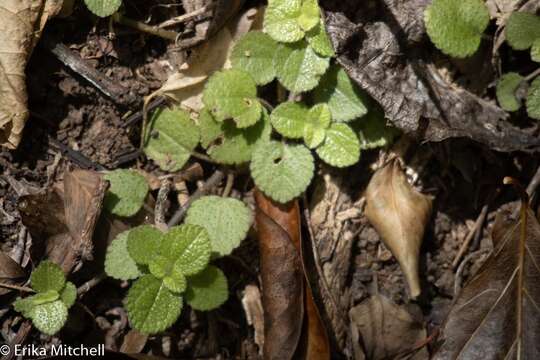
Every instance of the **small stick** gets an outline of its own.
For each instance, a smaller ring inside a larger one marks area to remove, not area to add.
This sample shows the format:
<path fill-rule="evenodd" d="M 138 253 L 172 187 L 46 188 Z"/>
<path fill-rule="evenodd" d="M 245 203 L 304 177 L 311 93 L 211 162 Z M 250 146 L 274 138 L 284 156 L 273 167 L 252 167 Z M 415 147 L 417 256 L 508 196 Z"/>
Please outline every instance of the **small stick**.
<path fill-rule="evenodd" d="M 143 119 L 143 111 L 138 111 L 127 118 L 122 125 L 122 127 L 126 128 L 131 126 L 140 121 Z M 166 99 L 163 97 L 159 97 L 155 99 L 147 106 L 147 111 L 151 111 L 157 108 L 166 103 Z"/>
<path fill-rule="evenodd" d="M 74 162 L 80 166 L 87 169 L 93 169 L 101 171 L 108 170 L 100 164 L 94 162 L 78 151 L 74 150 L 53 138 L 49 136 L 49 142 L 55 147 L 64 155 L 71 159 Z"/>
<path fill-rule="evenodd" d="M 6 288 L 10 289 L 15 290 L 32 293 L 36 292 L 34 290 L 28 287 L 23 286 L 19 286 L 11 284 L 0 282 L 0 287 L 2 288 Z"/>
<path fill-rule="evenodd" d="M 206 6 L 204 6 L 192 12 L 175 17 L 165 21 L 157 25 L 156 27 L 160 29 L 179 24 L 189 21 L 192 19 L 209 11 L 214 7 L 215 3 Z"/>
<path fill-rule="evenodd" d="M 223 197 L 227 197 L 230 195 L 232 188 L 234 184 L 234 175 L 232 172 L 228 172 L 227 175 L 226 185 L 223 191 L 222 196 Z"/>
<path fill-rule="evenodd" d="M 540 67 L 534 71 L 530 74 L 525 77 L 524 80 L 525 81 L 529 81 L 536 77 L 536 76 L 540 75 Z"/>
<path fill-rule="evenodd" d="M 169 221 L 167 225 L 169 227 L 175 226 L 182 220 L 186 213 L 189 208 L 193 202 L 201 197 L 209 191 L 220 183 L 224 176 L 224 172 L 220 170 L 216 170 L 207 180 L 202 187 L 196 190 L 192 196 L 190 196 L 188 200 L 184 206 L 178 209 Z"/>
<path fill-rule="evenodd" d="M 77 294 L 78 296 L 82 296 L 98 284 L 107 277 L 105 273 L 102 273 L 89 280 L 77 288 Z"/>
<path fill-rule="evenodd" d="M 537 170 L 527 187 L 526 191 L 530 198 L 531 197 L 532 197 L 534 193 L 540 184 L 540 165 L 537 169 Z"/>
<path fill-rule="evenodd" d="M 472 229 L 470 230 L 462 244 L 452 264 L 452 268 L 454 269 L 458 266 L 460 261 L 468 247 L 475 234 L 479 231 L 483 224 L 486 218 L 488 211 L 488 204 L 485 204 L 482 208 L 480 213 Z"/>
<path fill-rule="evenodd" d="M 156 26 L 151 26 L 141 22 L 130 19 L 116 12 L 112 17 L 113 21 L 126 26 L 133 28 L 137 30 L 169 40 L 176 41 L 178 34 L 177 32 L 162 29 Z"/>

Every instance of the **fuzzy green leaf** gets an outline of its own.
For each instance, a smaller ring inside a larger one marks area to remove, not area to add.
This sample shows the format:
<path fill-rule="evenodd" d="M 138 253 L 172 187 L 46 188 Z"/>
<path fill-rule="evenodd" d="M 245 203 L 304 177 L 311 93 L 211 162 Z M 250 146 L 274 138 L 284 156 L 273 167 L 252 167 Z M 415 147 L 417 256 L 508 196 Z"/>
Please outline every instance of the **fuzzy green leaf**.
<path fill-rule="evenodd" d="M 540 37 L 533 42 L 531 49 L 531 59 L 536 62 L 540 62 Z"/>
<path fill-rule="evenodd" d="M 532 46 L 535 41 L 540 37 L 540 16 L 524 12 L 513 12 L 508 19 L 506 26 L 506 39 L 512 48 L 516 50 L 525 50 Z"/>
<path fill-rule="evenodd" d="M 30 316 L 30 312 L 34 307 L 35 305 L 32 298 L 38 295 L 34 295 L 29 297 L 23 298 L 18 298 L 15 300 L 13 304 L 14 310 L 22 314 L 24 317 L 29 318 Z"/>
<path fill-rule="evenodd" d="M 50 302 L 35 306 L 30 310 L 29 315 L 35 327 L 44 334 L 53 335 L 59 331 L 64 325 L 67 319 L 68 313 L 66 305 L 60 300 L 55 300 L 57 301 Z"/>
<path fill-rule="evenodd" d="M 218 126 L 219 133 L 213 133 L 211 141 L 207 142 L 207 153 L 211 158 L 219 163 L 226 164 L 242 164 L 250 161 L 253 150 L 259 143 L 269 140 L 272 130 L 269 121 L 269 117 L 265 109 L 263 109 L 263 119 L 254 125 L 244 129 L 237 128 L 235 124 L 230 122 L 217 123 L 211 116 L 207 119 L 205 115 L 204 126 L 208 129 L 213 129 L 214 125 L 210 125 L 211 122 Z"/>
<path fill-rule="evenodd" d="M 178 318 L 181 312 L 183 303 L 181 297 L 171 292 L 165 285 L 162 280 L 157 279 L 152 275 L 148 274 L 143 276 L 134 283 L 128 292 L 125 304 L 129 319 L 133 327 L 142 333 L 147 334 L 154 334 L 164 330 L 172 325 Z"/>
<path fill-rule="evenodd" d="M 318 147 L 324 140 L 326 135 L 326 131 L 330 125 L 331 119 L 331 114 L 329 108 L 327 104 L 317 104 L 309 110 L 307 115 L 306 122 L 304 128 L 304 140 L 307 146 L 312 149 Z"/>
<path fill-rule="evenodd" d="M 40 263 L 36 269 L 32 272 L 31 277 L 31 285 L 34 290 L 39 293 L 42 292 L 46 292 L 50 290 L 53 290 L 59 293 L 64 288 L 65 282 L 65 275 L 60 267 L 56 264 L 48 260 L 45 260 Z"/>
<path fill-rule="evenodd" d="M 71 282 L 66 282 L 65 286 L 60 295 L 60 298 L 68 310 L 75 303 L 77 296 L 77 289 L 73 283 Z"/>
<path fill-rule="evenodd" d="M 129 230 L 118 234 L 108 247 L 105 260 L 105 271 L 108 276 L 121 280 L 130 280 L 138 278 L 141 274 L 140 270 L 135 262 L 129 254 L 127 245 Z"/>
<path fill-rule="evenodd" d="M 304 128 L 308 112 L 308 108 L 304 104 L 295 102 L 284 102 L 277 106 L 270 115 L 270 121 L 275 130 L 283 136 L 292 139 L 302 138 L 304 134 Z"/>
<path fill-rule="evenodd" d="M 329 58 L 321 56 L 314 51 L 312 47 L 308 45 L 306 41 L 301 41 L 293 44 L 282 44 L 278 49 L 274 59 L 274 63 L 279 81 L 285 88 L 292 92 L 297 93 L 308 91 L 316 87 L 319 82 L 321 77 L 326 71 L 329 65 Z"/>
<path fill-rule="evenodd" d="M 178 108 L 176 109 L 160 109 L 155 111 L 152 115 L 145 132 L 144 151 L 147 156 L 158 164 L 161 169 L 172 172 L 180 170 L 188 160 L 193 150 L 199 142 L 200 135 L 198 127 L 192 119 L 187 111 Z"/>
<path fill-rule="evenodd" d="M 304 37 L 304 32 L 298 22 L 298 18 L 301 14 L 302 2 L 301 0 L 269 0 L 265 11 L 263 27 L 265 32 L 278 42 L 296 42 Z"/>
<path fill-rule="evenodd" d="M 346 167 L 354 164 L 359 160 L 360 154 L 360 146 L 358 138 L 352 129 L 347 124 L 339 123 L 333 123 L 326 133 L 326 137 L 323 144 L 315 150 L 322 160 L 331 165 L 337 167 Z"/>
<path fill-rule="evenodd" d="M 195 201 L 188 210 L 185 223 L 198 225 L 204 227 L 208 232 L 212 246 L 212 251 L 222 256 L 230 254 L 240 243 L 246 236 L 251 225 L 252 219 L 251 210 L 242 202 L 232 198 L 225 198 L 217 196 L 205 196 Z"/>
<path fill-rule="evenodd" d="M 118 10 L 122 4 L 122 0 L 84 0 L 87 7 L 91 12 L 100 17 L 106 17 L 111 15 L 118 11 Z"/>
<path fill-rule="evenodd" d="M 160 246 L 163 240 L 163 233 L 152 226 L 148 225 L 141 225 L 130 230 L 127 236 L 127 249 L 130 257 L 138 264 L 148 265 L 157 253 Z"/>
<path fill-rule="evenodd" d="M 104 204 L 105 208 L 109 210 L 113 214 L 124 217 L 129 217 L 134 215 L 139 211 L 143 204 L 149 189 L 147 181 L 143 176 L 132 170 L 117 169 L 104 175 L 104 179 L 110 182 L 110 186 L 105 197 Z"/>
<path fill-rule="evenodd" d="M 320 21 L 320 11 L 317 0 L 303 0 L 300 11 L 300 15 L 298 18 L 298 23 L 303 31 L 308 31 L 314 28 Z"/>
<path fill-rule="evenodd" d="M 516 96 L 516 92 L 524 79 L 522 76 L 515 72 L 511 72 L 502 75 L 497 84 L 496 91 L 497 100 L 502 108 L 507 111 L 517 111 L 522 105 L 520 100 Z"/>
<path fill-rule="evenodd" d="M 357 121 L 351 124 L 358 135 L 361 150 L 365 150 L 387 146 L 392 143 L 395 137 L 399 135 L 399 131 L 395 128 L 386 125 L 386 121 L 383 110 L 378 106 L 374 106 L 369 110 L 368 114 L 364 116 Z"/>
<path fill-rule="evenodd" d="M 227 279 L 221 270 L 214 266 L 208 266 L 205 270 L 198 274 L 189 278 L 189 287 L 188 287 L 185 295 L 186 301 L 193 309 L 203 311 L 211 310 L 219 307 L 226 301 L 229 295 Z"/>
<path fill-rule="evenodd" d="M 534 79 L 529 88 L 527 97 L 526 101 L 526 105 L 528 116 L 536 120 L 540 120 L 540 75 Z"/>
<path fill-rule="evenodd" d="M 366 104 L 367 98 L 353 81 L 349 78 L 347 74 L 341 67 L 334 65 L 329 70 L 322 78 L 320 84 L 314 91 L 314 98 L 316 102 L 320 102 L 327 103 L 330 109 L 332 115 L 332 119 L 336 121 L 349 121 L 367 114 L 367 109 Z"/>
<path fill-rule="evenodd" d="M 276 77 L 275 69 L 273 65 L 273 60 L 276 49 L 278 45 L 271 37 L 264 33 L 257 31 L 250 31 L 239 40 L 235 45 L 231 55 L 231 61 L 233 68 L 237 68 L 250 74 L 257 84 L 262 85 L 266 84 L 272 81 Z"/>
<path fill-rule="evenodd" d="M 300 195 L 307 187 L 311 181 L 314 173 L 314 162 L 312 154 L 304 145 L 296 144 L 287 144 L 274 141 L 271 141 L 256 148 L 253 154 L 250 168 L 252 176 L 257 187 L 267 195 L 278 202 L 285 203 Z"/>
<path fill-rule="evenodd" d="M 246 72 L 238 69 L 232 69 L 217 72 L 212 75 L 206 84 L 203 94 L 203 101 L 205 105 L 210 111 L 217 121 L 224 121 L 232 118 L 239 128 L 249 127 L 261 119 L 262 107 L 257 98 L 257 91 L 256 84 L 252 77 Z"/>
<path fill-rule="evenodd" d="M 222 133 L 222 123 L 216 121 L 210 112 L 205 108 L 203 108 L 199 115 L 198 123 L 200 130 L 201 137 L 200 141 L 201 145 L 206 150 L 215 140 L 219 138 Z"/>
<path fill-rule="evenodd" d="M 150 262 L 149 269 L 152 275 L 153 275 L 160 279 L 163 279 L 164 285 L 170 290 L 176 293 L 181 293 L 185 291 L 187 285 L 186 278 L 179 266 L 175 266 L 174 260 L 172 260 L 168 257 L 160 255 L 158 255 Z"/>
<path fill-rule="evenodd" d="M 320 55 L 326 57 L 331 57 L 335 55 L 332 45 L 325 28 L 324 23 L 321 19 L 318 25 L 306 33 L 306 38 L 311 47 Z"/>
<path fill-rule="evenodd" d="M 455 57 L 463 58 L 472 55 L 479 47 L 482 35 L 486 28 L 489 22 L 489 16 L 487 8 L 483 0 L 435 0 L 425 9 L 424 18 L 427 32 L 431 40 L 437 48 L 446 54 Z"/>

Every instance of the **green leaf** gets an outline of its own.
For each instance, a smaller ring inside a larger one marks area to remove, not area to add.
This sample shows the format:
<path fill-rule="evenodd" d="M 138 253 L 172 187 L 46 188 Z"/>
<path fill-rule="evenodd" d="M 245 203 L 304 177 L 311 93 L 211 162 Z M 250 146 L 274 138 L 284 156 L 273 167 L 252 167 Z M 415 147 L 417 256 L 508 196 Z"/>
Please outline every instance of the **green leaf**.
<path fill-rule="evenodd" d="M 346 122 L 362 116 L 367 113 L 367 109 L 366 104 L 367 98 L 353 81 L 349 78 L 347 74 L 341 67 L 334 65 L 329 70 L 322 78 L 320 84 L 314 91 L 314 101 L 327 103 L 331 112 L 333 120 Z"/>
<path fill-rule="evenodd" d="M 446 54 L 455 57 L 463 58 L 472 55 L 479 47 L 482 35 L 486 28 L 489 22 L 489 16 L 487 8 L 483 0 L 435 0 L 425 9 L 424 18 L 427 32 L 431 40 L 437 48 Z"/>
<path fill-rule="evenodd" d="M 536 120 L 540 120 L 540 75 L 533 80 L 531 85 L 528 90 L 528 93 L 526 101 L 526 105 L 528 116 Z"/>
<path fill-rule="evenodd" d="M 204 121 L 212 121 L 219 126 L 219 133 L 212 141 L 208 143 L 207 150 L 208 155 L 214 160 L 219 163 L 231 165 L 245 163 L 251 160 L 253 149 L 261 142 L 268 141 L 272 130 L 269 121 L 269 117 L 265 109 L 263 109 L 263 120 L 256 123 L 256 124 L 244 129 L 237 128 L 234 123 L 228 122 L 218 123 L 212 119 Z M 211 126 L 205 125 L 208 129 Z"/>
<path fill-rule="evenodd" d="M 164 237 L 163 233 L 152 226 L 148 225 L 141 225 L 130 230 L 127 236 L 127 249 L 130 257 L 138 264 L 148 265 L 157 253 Z"/>
<path fill-rule="evenodd" d="M 531 49 L 531 59 L 536 62 L 540 62 L 540 37 L 533 42 Z"/>
<path fill-rule="evenodd" d="M 265 32 L 271 36 L 275 40 L 281 42 L 295 42 L 302 39 L 305 33 L 298 22 L 298 18 L 301 14 L 302 4 L 302 0 L 269 0 L 265 11 L 263 27 Z"/>
<path fill-rule="evenodd" d="M 207 231 L 209 235 L 212 247 L 212 251 L 222 256 L 230 254 L 240 243 L 246 236 L 252 221 L 252 214 L 248 207 L 241 201 L 231 198 L 225 198 L 217 196 L 205 196 L 195 201 L 188 210 L 185 223 L 198 225 L 204 227 Z"/>
<path fill-rule="evenodd" d="M 323 144 L 315 150 L 322 160 L 331 165 L 337 167 L 346 167 L 354 164 L 359 161 L 360 153 L 360 146 L 359 141 L 355 133 L 347 124 L 339 123 L 333 123 L 326 133 L 326 137 Z"/>
<path fill-rule="evenodd" d="M 228 285 L 226 277 L 220 269 L 214 266 L 209 266 L 202 272 L 189 278 L 189 287 L 188 287 L 185 295 L 186 301 L 193 309 L 201 311 L 207 311 L 220 307 L 227 299 L 229 294 L 228 289 Z"/>
<path fill-rule="evenodd" d="M 318 147 L 324 140 L 326 135 L 326 131 L 330 124 L 331 120 L 331 114 L 329 108 L 327 104 L 317 104 L 309 110 L 304 128 L 304 140 L 307 146 L 312 149 Z"/>
<path fill-rule="evenodd" d="M 14 310 L 22 314 L 24 317 L 29 318 L 30 316 L 30 312 L 33 308 L 35 305 L 32 300 L 33 296 L 29 296 L 31 297 L 21 298 L 17 298 L 14 302 L 13 304 Z"/>
<path fill-rule="evenodd" d="M 252 77 L 246 72 L 238 69 L 232 69 L 215 72 L 210 78 L 206 84 L 203 94 L 203 101 L 205 105 L 210 111 L 217 121 L 224 121 L 232 118 L 236 123 L 239 128 L 243 128 L 248 127 L 256 123 L 261 117 L 262 107 L 257 98 L 257 91 L 256 84 Z"/>
<path fill-rule="evenodd" d="M 127 241 L 130 230 L 118 234 L 108 247 L 105 259 L 105 271 L 108 276 L 121 280 L 131 280 L 137 278 L 142 275 L 135 261 L 131 257 L 128 251 Z"/>
<path fill-rule="evenodd" d="M 308 108 L 304 104 L 290 101 L 282 103 L 275 108 L 270 115 L 270 121 L 275 130 L 283 136 L 292 139 L 302 138 L 304 135 L 304 129 L 308 112 Z"/>
<path fill-rule="evenodd" d="M 317 0 L 303 0 L 301 6 L 300 15 L 298 18 L 298 23 L 303 31 L 308 31 L 314 28 L 320 21 L 320 11 Z"/>
<path fill-rule="evenodd" d="M 60 298 L 68 310 L 75 303 L 77 296 L 77 289 L 73 283 L 71 282 L 66 282 L 65 286 L 60 295 Z"/>
<path fill-rule="evenodd" d="M 511 47 L 516 50 L 525 50 L 532 46 L 535 41 L 540 38 L 540 16 L 525 12 L 513 12 L 508 19 L 506 26 L 506 39 Z"/>
<path fill-rule="evenodd" d="M 327 57 L 331 57 L 335 55 L 331 42 L 326 31 L 324 23 L 321 18 L 318 25 L 306 33 L 306 38 L 309 44 L 316 52 L 322 56 Z"/>
<path fill-rule="evenodd" d="M 276 77 L 275 69 L 273 65 L 273 60 L 276 49 L 278 45 L 271 37 L 266 34 L 259 31 L 250 31 L 239 40 L 234 47 L 231 56 L 231 61 L 233 68 L 237 68 L 250 74 L 257 84 L 262 85 L 266 84 L 272 81 Z"/>
<path fill-rule="evenodd" d="M 53 335 L 59 331 L 64 325 L 67 319 L 68 313 L 66 305 L 60 300 L 55 300 L 57 301 L 50 302 L 33 307 L 29 313 L 29 317 L 31 318 L 34 325 L 38 330 L 47 335 Z"/>
<path fill-rule="evenodd" d="M 40 263 L 36 269 L 32 272 L 31 277 L 31 284 L 32 288 L 37 292 L 46 292 L 50 290 L 53 290 L 59 293 L 64 287 L 65 283 L 65 275 L 60 267 L 56 264 L 48 260 L 45 260 Z"/>
<path fill-rule="evenodd" d="M 255 183 L 260 190 L 273 199 L 279 202 L 284 203 L 289 201 L 300 195 L 307 187 L 311 181 L 314 173 L 314 162 L 312 154 L 304 145 L 296 144 L 287 144 L 274 141 L 271 141 L 256 148 L 253 154 L 250 166 L 251 173 Z"/>
<path fill-rule="evenodd" d="M 279 81 L 286 89 L 294 93 L 298 93 L 308 91 L 316 87 L 319 82 L 321 77 L 326 71 L 329 65 L 329 58 L 321 56 L 314 51 L 312 47 L 308 45 L 306 41 L 303 41 L 291 44 L 283 44 L 278 47 L 276 55 L 274 59 L 274 63 Z"/>
<path fill-rule="evenodd" d="M 145 199 L 149 189 L 147 181 L 143 176 L 132 170 L 118 169 L 105 174 L 103 178 L 110 182 L 110 186 L 105 196 L 104 205 L 107 210 L 116 215 L 124 217 L 129 217 L 135 215 L 143 205 Z"/>
<path fill-rule="evenodd" d="M 185 291 L 187 285 L 186 278 L 179 266 L 175 266 L 174 259 L 172 261 L 168 256 L 159 255 L 154 258 L 149 265 L 149 269 L 152 275 L 160 279 L 163 279 L 164 285 L 170 290 L 176 293 L 181 293 Z"/>
<path fill-rule="evenodd" d="M 522 106 L 520 99 L 517 99 L 516 92 L 520 86 L 524 79 L 522 76 L 515 72 L 511 72 L 502 75 L 497 84 L 496 91 L 497 100 L 502 108 L 507 111 L 516 111 Z"/>
<path fill-rule="evenodd" d="M 175 109 L 161 109 L 157 110 L 153 113 L 145 132 L 144 151 L 147 156 L 158 164 L 161 169 L 172 172 L 180 170 L 188 160 L 192 152 L 199 142 L 200 135 L 198 127 L 190 117 L 189 113 L 182 109 L 177 108 Z"/>
<path fill-rule="evenodd" d="M 118 10 L 122 4 L 122 0 L 84 0 L 87 7 L 91 12 L 100 17 L 105 17 L 109 16 L 118 11 Z"/>
<path fill-rule="evenodd" d="M 365 150 L 387 146 L 392 143 L 395 137 L 399 135 L 400 131 L 395 128 L 386 125 L 386 121 L 383 110 L 378 106 L 372 106 L 369 111 L 368 114 L 351 124 L 358 135 L 361 150 Z"/>
<path fill-rule="evenodd" d="M 201 138 L 200 140 L 202 148 L 206 149 L 216 140 L 222 135 L 222 127 L 223 123 L 217 122 L 209 111 L 204 107 L 199 114 L 198 124 L 200 129 Z"/>
<path fill-rule="evenodd" d="M 181 312 L 183 303 L 181 297 L 173 293 L 165 286 L 163 282 L 152 275 L 148 274 L 143 276 L 134 283 L 128 292 L 125 304 L 131 324 L 135 329 L 145 334 L 154 334 L 164 330 L 171 326 L 178 318 Z"/>

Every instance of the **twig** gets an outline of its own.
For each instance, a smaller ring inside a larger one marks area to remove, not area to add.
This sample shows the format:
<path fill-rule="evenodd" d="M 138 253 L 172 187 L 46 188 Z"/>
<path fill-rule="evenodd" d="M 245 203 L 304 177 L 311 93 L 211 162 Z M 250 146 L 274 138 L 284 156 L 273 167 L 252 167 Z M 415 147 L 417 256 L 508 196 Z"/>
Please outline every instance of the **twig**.
<path fill-rule="evenodd" d="M 75 163 L 84 168 L 89 169 L 93 169 L 101 171 L 107 170 L 103 165 L 94 162 L 78 151 L 74 150 L 53 138 L 49 136 L 48 141 L 55 147 L 65 156 L 67 157 Z"/>
<path fill-rule="evenodd" d="M 122 125 L 123 128 L 127 128 L 130 127 L 143 119 L 143 111 L 138 111 L 127 118 Z M 147 107 L 147 111 L 151 111 L 157 108 L 166 103 L 166 98 L 162 97 L 158 97 L 151 102 L 150 103 Z"/>
<path fill-rule="evenodd" d="M 216 170 L 207 180 L 202 187 L 196 190 L 194 194 L 190 197 L 184 206 L 178 209 L 168 222 L 167 226 L 170 227 L 177 225 L 182 220 L 186 213 L 188 209 L 194 201 L 198 199 L 220 183 L 224 176 L 224 172 L 220 170 Z"/>
<path fill-rule="evenodd" d="M 195 158 L 213 164 L 218 164 L 218 162 L 217 162 L 208 156 L 204 154 L 194 151 L 193 151 L 189 154 Z"/>
<path fill-rule="evenodd" d="M 455 269 L 458 265 L 465 252 L 468 248 L 470 243 L 474 236 L 481 228 L 486 218 L 488 211 L 488 202 L 482 208 L 480 213 L 472 229 L 470 230 L 462 244 L 451 266 Z"/>
<path fill-rule="evenodd" d="M 154 222 L 156 226 L 160 229 L 166 230 L 166 226 L 165 215 L 168 195 L 170 191 L 171 187 L 171 183 L 170 179 L 162 179 L 159 190 L 157 195 L 155 208 L 154 215 Z"/>
<path fill-rule="evenodd" d="M 156 26 L 151 26 L 135 20 L 128 18 L 124 16 L 119 13 L 115 13 L 112 17 L 113 20 L 118 23 L 135 29 L 146 33 L 167 39 L 167 40 L 176 41 L 178 34 L 177 32 L 162 29 Z"/>
<path fill-rule="evenodd" d="M 536 76 L 540 75 L 540 67 L 534 71 L 530 74 L 525 77 L 524 79 L 525 81 L 529 81 L 536 77 Z"/>
<path fill-rule="evenodd" d="M 82 296 L 98 284 L 108 276 L 104 273 L 102 273 L 89 280 L 77 288 L 77 294 L 78 296 Z"/>
<path fill-rule="evenodd" d="M 540 184 L 540 165 L 529 183 L 526 190 L 530 198 L 534 195 L 534 193 Z"/>
<path fill-rule="evenodd" d="M 164 28 L 175 25 L 180 24 L 184 22 L 190 21 L 192 19 L 209 11 L 214 7 L 215 3 L 213 3 L 206 6 L 204 6 L 192 12 L 175 17 L 165 21 L 155 26 L 158 28 Z"/>
<path fill-rule="evenodd" d="M 487 249 L 481 249 L 479 250 L 471 253 L 466 256 L 459 266 L 456 272 L 454 286 L 454 297 L 456 297 L 459 293 L 462 287 L 462 275 L 465 265 L 473 258 L 479 257 L 481 255 L 490 251 Z"/>
<path fill-rule="evenodd" d="M 223 191 L 222 196 L 223 197 L 227 197 L 230 195 L 232 188 L 234 184 L 234 173 L 230 172 L 228 172 L 227 175 L 226 185 Z"/>
<path fill-rule="evenodd" d="M 19 286 L 11 284 L 0 282 L 0 287 L 2 288 L 6 288 L 14 290 L 33 293 L 36 292 L 32 289 L 28 287 L 23 286 Z"/>

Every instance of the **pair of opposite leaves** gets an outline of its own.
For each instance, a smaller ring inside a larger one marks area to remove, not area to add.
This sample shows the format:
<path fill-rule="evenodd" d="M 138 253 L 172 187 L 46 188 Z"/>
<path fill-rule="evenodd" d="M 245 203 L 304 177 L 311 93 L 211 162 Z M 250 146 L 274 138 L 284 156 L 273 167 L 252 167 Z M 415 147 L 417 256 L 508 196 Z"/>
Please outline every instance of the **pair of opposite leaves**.
<path fill-rule="evenodd" d="M 494 250 L 477 274 L 467 284 L 456 299 L 442 331 L 441 346 L 434 358 L 439 360 L 454 359 L 540 359 L 540 244 L 540 224 L 532 211 L 524 200 L 519 220 L 514 220 L 509 213 L 498 213 L 492 232 Z M 366 192 L 366 215 L 398 260 L 405 274 L 413 297 L 420 294 L 418 275 L 418 258 L 425 225 L 429 221 L 432 199 L 415 191 L 408 183 L 398 163 L 394 161 L 375 174 Z"/>

